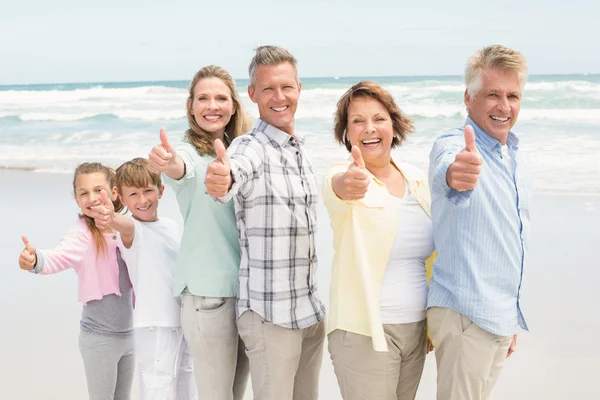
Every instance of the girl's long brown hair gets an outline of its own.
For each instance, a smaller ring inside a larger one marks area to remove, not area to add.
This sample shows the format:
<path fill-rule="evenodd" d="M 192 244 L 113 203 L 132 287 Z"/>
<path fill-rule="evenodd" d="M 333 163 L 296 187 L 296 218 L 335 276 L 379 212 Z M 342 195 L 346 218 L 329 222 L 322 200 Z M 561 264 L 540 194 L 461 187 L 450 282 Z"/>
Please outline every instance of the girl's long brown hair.
<path fill-rule="evenodd" d="M 81 175 L 95 173 L 99 172 L 105 175 L 109 186 L 112 190 L 115 186 L 116 181 L 115 176 L 115 171 L 111 168 L 97 162 L 89 162 L 79 164 L 75 170 L 73 181 L 73 189 L 76 197 L 76 180 Z M 79 218 L 84 220 L 94 239 L 96 247 L 97 254 L 105 254 L 107 245 L 104 236 L 96 226 L 94 219 L 84 214 L 79 214 Z M 124 208 L 118 197 L 113 202 L 115 212 L 119 212 Z M 110 196 L 110 192 L 106 194 Z"/>
<path fill-rule="evenodd" d="M 217 78 L 223 81 L 229 88 L 235 111 L 230 121 L 225 128 L 226 136 L 231 140 L 249 131 L 251 127 L 251 122 L 242 105 L 233 79 L 227 71 L 219 66 L 209 65 L 199 70 L 195 75 L 189 87 L 189 96 L 187 100 L 187 116 L 189 127 L 185 134 L 184 140 L 194 146 L 200 155 L 207 155 L 216 156 L 213 144 L 213 139 L 211 135 L 200 127 L 192 114 L 192 105 L 195 97 L 194 88 L 199 81 L 206 78 Z M 227 138 L 224 143 L 228 147 Z"/>

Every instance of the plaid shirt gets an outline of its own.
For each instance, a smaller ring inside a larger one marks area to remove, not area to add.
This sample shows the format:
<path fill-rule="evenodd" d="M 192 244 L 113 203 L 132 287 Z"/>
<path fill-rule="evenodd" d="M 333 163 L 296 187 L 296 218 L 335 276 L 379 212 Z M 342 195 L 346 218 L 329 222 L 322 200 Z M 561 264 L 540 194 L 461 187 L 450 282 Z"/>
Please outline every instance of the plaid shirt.
<path fill-rule="evenodd" d="M 235 139 L 228 149 L 233 179 L 233 184 L 227 196 L 219 199 L 223 202 L 234 199 L 241 251 L 237 316 L 248 310 L 252 310 L 268 321 L 286 328 L 305 328 L 318 322 L 324 317 L 325 309 L 318 296 L 316 278 L 317 259 L 315 249 L 316 209 L 318 198 L 318 188 L 312 167 L 301 146 L 302 140 L 287 134 L 259 119 L 251 132 Z"/>

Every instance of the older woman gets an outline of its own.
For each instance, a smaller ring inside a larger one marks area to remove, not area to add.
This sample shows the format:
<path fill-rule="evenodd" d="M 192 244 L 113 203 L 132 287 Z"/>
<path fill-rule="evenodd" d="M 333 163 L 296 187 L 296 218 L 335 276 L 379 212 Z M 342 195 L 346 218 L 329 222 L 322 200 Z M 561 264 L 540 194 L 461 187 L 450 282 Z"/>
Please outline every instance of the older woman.
<path fill-rule="evenodd" d="M 426 332 L 426 303 L 431 264 L 434 248 L 430 208 L 430 198 L 426 175 L 415 167 L 398 161 L 391 154 L 392 148 L 399 146 L 413 129 L 411 120 L 405 117 L 390 94 L 374 82 L 362 81 L 350 88 L 338 102 L 335 117 L 335 138 L 353 155 L 349 161 L 333 165 L 324 180 L 323 195 L 334 233 L 334 255 L 330 295 L 329 350 L 340 389 L 344 400 L 414 399 L 422 373 L 426 354 L 432 347 Z"/>

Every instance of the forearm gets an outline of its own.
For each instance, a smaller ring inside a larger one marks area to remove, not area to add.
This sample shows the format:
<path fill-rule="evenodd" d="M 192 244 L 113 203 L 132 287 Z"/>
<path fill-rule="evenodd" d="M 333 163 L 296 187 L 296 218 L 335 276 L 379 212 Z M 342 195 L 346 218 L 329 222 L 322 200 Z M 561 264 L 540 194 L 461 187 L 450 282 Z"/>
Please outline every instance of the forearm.
<path fill-rule="evenodd" d="M 339 173 L 335 175 L 334 175 L 332 179 L 331 180 L 331 185 L 334 193 L 339 199 L 344 200 L 348 200 L 346 191 L 346 187 L 344 183 L 344 175 L 343 173 Z"/>
<path fill-rule="evenodd" d="M 135 230 L 135 226 L 133 221 L 129 218 L 116 212 L 110 223 L 110 227 L 119 232 L 124 245 L 127 247 L 131 246 L 134 238 Z"/>
<path fill-rule="evenodd" d="M 184 177 L 186 171 L 185 164 L 182 158 L 179 155 L 175 156 L 175 161 L 171 164 L 169 164 L 164 168 L 163 173 L 169 177 L 175 180 L 179 180 Z"/>

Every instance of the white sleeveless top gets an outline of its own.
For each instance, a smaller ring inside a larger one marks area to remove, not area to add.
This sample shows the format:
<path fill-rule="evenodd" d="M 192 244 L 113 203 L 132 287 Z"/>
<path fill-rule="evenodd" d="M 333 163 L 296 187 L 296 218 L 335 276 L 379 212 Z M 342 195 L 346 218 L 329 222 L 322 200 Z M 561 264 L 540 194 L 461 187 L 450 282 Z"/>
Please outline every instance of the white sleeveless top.
<path fill-rule="evenodd" d="M 425 261 L 434 250 L 433 232 L 431 220 L 412 193 L 408 193 L 403 199 L 393 197 L 392 203 L 399 208 L 398 226 L 383 280 L 381 289 L 380 302 L 381 319 L 383 324 L 396 324 L 418 322 L 426 318 L 426 311 L 428 288 L 425 271 Z"/>

